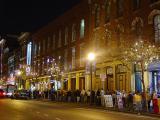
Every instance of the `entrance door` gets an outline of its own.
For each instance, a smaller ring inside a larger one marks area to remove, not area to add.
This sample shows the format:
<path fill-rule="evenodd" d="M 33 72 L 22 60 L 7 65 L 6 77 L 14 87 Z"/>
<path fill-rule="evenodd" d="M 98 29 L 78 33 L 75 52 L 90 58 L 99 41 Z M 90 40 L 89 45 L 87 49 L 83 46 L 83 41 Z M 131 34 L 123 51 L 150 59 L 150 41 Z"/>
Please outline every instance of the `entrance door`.
<path fill-rule="evenodd" d="M 112 91 L 113 89 L 113 75 L 107 75 L 107 81 L 106 79 L 107 85 L 107 90 Z"/>
<path fill-rule="evenodd" d="M 71 90 L 76 90 L 76 78 L 71 78 Z"/>
<path fill-rule="evenodd" d="M 117 74 L 117 90 L 121 90 L 119 91 L 123 90 L 126 90 L 126 74 Z"/>
<path fill-rule="evenodd" d="M 142 72 L 141 74 L 141 72 L 136 72 L 135 75 L 135 91 L 143 92 L 142 91 L 142 84 L 141 79 L 142 81 L 141 77 Z"/>
<path fill-rule="evenodd" d="M 85 89 L 85 78 L 84 77 L 80 77 L 79 80 L 79 90 Z"/>
<path fill-rule="evenodd" d="M 160 72 L 156 71 L 152 72 L 153 77 L 152 80 L 152 91 L 157 91 L 155 92 L 160 93 Z"/>

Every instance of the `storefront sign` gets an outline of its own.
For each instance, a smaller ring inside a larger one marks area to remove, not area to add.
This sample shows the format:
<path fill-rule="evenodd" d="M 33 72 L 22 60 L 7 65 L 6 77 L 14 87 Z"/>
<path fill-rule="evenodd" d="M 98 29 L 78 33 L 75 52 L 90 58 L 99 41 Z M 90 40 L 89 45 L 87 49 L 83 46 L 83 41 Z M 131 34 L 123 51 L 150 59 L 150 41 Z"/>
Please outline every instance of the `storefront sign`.
<path fill-rule="evenodd" d="M 100 77 L 103 82 L 104 80 L 105 82 L 106 74 L 100 74 Z"/>

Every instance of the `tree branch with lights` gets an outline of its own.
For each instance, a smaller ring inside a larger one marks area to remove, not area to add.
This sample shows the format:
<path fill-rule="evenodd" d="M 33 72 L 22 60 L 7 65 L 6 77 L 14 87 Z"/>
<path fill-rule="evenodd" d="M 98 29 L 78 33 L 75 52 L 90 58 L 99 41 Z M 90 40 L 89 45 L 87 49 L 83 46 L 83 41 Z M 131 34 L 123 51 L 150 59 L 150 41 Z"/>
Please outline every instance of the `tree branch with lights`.
<path fill-rule="evenodd" d="M 148 66 L 150 63 L 155 63 L 159 61 L 159 56 L 160 54 L 159 54 L 159 47 L 148 41 L 142 41 L 142 40 L 140 40 L 131 45 L 128 44 L 128 46 L 127 47 L 123 48 L 123 52 L 122 52 L 122 61 L 127 64 L 127 63 L 130 63 L 130 64 L 135 64 L 135 65 L 138 65 L 140 69 L 141 72 L 141 82 L 143 87 L 143 93 L 144 93 L 144 96 L 146 96 L 146 86 L 145 87 L 144 72 L 148 70 Z M 146 100 L 146 97 L 145 97 L 145 100 Z"/>

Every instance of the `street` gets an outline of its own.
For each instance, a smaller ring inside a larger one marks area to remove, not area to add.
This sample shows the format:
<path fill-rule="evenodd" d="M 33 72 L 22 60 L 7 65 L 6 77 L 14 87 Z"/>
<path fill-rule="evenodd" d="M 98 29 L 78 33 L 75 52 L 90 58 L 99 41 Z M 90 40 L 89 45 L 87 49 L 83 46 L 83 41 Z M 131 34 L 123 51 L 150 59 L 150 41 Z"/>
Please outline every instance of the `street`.
<path fill-rule="evenodd" d="M 21 100 L 1 99 L 0 100 L 0 120 L 130 120 L 139 120 L 137 119 L 146 120 L 159 120 L 159 118 L 150 117 L 146 116 L 131 114 L 123 113 L 119 112 L 115 112 L 107 111 L 102 109 L 98 109 L 83 107 L 78 106 L 80 105 L 61 103 L 55 103 L 49 102 L 35 101 L 27 100 L 29 101 Z"/>

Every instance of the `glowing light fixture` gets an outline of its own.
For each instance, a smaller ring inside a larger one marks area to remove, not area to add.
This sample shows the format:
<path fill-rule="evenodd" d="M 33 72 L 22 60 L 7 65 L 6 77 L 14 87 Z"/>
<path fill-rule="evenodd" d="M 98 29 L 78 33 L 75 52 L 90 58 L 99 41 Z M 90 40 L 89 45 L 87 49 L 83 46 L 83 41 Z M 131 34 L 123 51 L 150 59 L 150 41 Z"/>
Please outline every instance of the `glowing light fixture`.
<path fill-rule="evenodd" d="M 93 61 L 95 58 L 95 54 L 91 52 L 91 53 L 88 54 L 88 60 Z"/>

